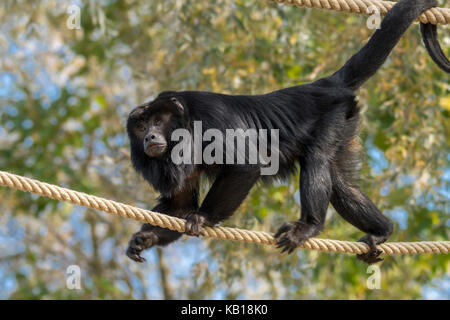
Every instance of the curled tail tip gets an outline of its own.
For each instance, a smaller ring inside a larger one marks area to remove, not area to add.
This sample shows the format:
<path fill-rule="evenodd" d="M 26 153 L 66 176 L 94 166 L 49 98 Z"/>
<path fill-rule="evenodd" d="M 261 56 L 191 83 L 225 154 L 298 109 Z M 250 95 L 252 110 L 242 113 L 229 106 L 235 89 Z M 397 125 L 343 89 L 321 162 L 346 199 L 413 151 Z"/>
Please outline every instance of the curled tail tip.
<path fill-rule="evenodd" d="M 429 24 L 420 23 L 420 27 L 423 41 L 428 52 L 430 56 L 439 68 L 448 73 L 450 73 L 450 62 L 443 51 L 439 43 L 437 32 L 437 26 L 433 24 Z"/>

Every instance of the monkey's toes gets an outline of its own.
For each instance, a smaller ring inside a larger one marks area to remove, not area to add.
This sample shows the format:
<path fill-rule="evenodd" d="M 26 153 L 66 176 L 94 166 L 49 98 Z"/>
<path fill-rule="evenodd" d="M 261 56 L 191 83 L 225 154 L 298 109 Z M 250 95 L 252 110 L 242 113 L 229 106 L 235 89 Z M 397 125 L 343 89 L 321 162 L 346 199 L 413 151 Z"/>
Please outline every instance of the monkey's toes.
<path fill-rule="evenodd" d="M 373 264 L 384 260 L 383 258 L 379 257 L 382 253 L 382 251 L 378 249 L 377 248 L 376 246 L 377 242 L 383 242 L 385 241 L 380 241 L 377 237 L 370 234 L 367 234 L 359 240 L 358 241 L 358 242 L 362 242 L 367 244 L 370 248 L 371 249 L 367 252 L 363 254 L 358 254 L 357 257 L 360 260 L 368 264 Z"/>
<path fill-rule="evenodd" d="M 198 236 L 202 235 L 202 231 L 201 230 L 203 226 L 207 224 L 207 220 L 204 215 L 200 214 L 197 212 L 192 212 L 187 215 L 186 220 L 185 230 L 185 234 L 192 236 Z"/>
<path fill-rule="evenodd" d="M 368 264 L 373 264 L 384 260 L 383 258 L 379 257 L 381 255 L 382 251 L 380 250 L 374 249 L 376 250 L 370 250 L 369 252 L 362 254 L 358 254 L 357 257 L 360 260 Z"/>
<path fill-rule="evenodd" d="M 283 224 L 274 236 L 277 240 L 276 244 L 277 248 L 281 249 L 281 253 L 287 252 L 289 254 L 291 253 L 302 243 L 317 234 L 321 231 L 315 226 L 309 225 L 301 221 L 296 221 L 294 222 L 287 222 Z"/>

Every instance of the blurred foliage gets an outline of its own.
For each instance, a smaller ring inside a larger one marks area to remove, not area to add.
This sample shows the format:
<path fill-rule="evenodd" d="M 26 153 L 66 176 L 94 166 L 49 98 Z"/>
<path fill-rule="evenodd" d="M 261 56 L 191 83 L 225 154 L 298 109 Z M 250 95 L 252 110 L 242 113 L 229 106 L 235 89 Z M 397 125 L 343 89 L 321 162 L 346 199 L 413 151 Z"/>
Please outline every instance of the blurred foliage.
<path fill-rule="evenodd" d="M 262 93 L 310 81 L 334 72 L 374 33 L 365 26 L 366 18 L 361 16 L 281 5 L 262 0 L 159 1 L 129 0 L 45 1 L 7 0 L 0 4 L 0 169 L 150 209 L 157 195 L 133 172 L 127 155 L 128 145 L 124 127 L 127 114 L 136 105 L 154 97 L 159 91 L 192 89 L 236 93 Z M 251 298 L 402 299 L 430 297 L 450 298 L 450 263 L 447 255 L 388 256 L 381 265 L 381 290 L 367 289 L 368 268 L 351 255 L 299 251 L 287 257 L 273 248 L 232 242 L 187 238 L 161 250 L 148 250 L 146 264 L 136 264 L 124 257 L 129 236 L 140 227 L 138 223 L 4 188 L 0 192 L 0 298 L 29 299 L 48 298 L 93 299 L 144 298 Z M 449 133 L 450 91 L 449 78 L 434 65 L 422 45 L 416 24 L 409 29 L 380 71 L 358 92 L 364 115 L 361 138 L 365 153 L 361 177 L 362 186 L 382 211 L 395 221 L 396 229 L 391 241 L 449 240 Z M 287 183 L 255 187 L 239 212 L 224 225 L 274 232 L 281 223 L 299 216 L 298 176 Z M 322 237 L 351 240 L 358 240 L 363 234 L 342 220 L 331 208 Z M 66 289 L 66 267 L 75 264 L 82 269 L 82 290 Z M 81 7 L 81 30 L 67 28 L 68 8 L 72 3 Z M 449 27 L 440 26 L 440 39 L 449 57 L 450 51 Z"/>

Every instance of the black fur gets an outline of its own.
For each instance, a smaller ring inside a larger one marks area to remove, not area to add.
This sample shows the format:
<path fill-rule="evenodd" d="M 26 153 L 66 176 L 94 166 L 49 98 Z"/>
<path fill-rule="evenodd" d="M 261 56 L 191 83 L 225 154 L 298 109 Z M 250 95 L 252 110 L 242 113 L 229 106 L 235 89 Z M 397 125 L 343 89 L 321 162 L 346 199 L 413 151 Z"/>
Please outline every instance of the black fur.
<path fill-rule="evenodd" d="M 448 73 L 450 73 L 450 62 L 444 53 L 438 42 L 437 25 L 420 23 L 420 27 L 422 35 L 423 40 L 427 50 L 434 62 L 443 70 Z"/>
<path fill-rule="evenodd" d="M 215 225 L 233 214 L 258 180 L 285 179 L 295 173 L 300 164 L 301 219 L 297 221 L 285 223 L 277 232 L 278 246 L 284 251 L 291 252 L 304 241 L 320 233 L 323 227 L 328 206 L 330 202 L 342 217 L 368 235 L 360 240 L 370 245 L 372 250 L 367 254 L 358 256 L 365 262 L 372 263 L 380 260 L 376 245 L 385 241 L 392 233 L 392 224 L 359 188 L 352 179 L 356 172 L 357 154 L 357 133 L 359 122 L 359 112 L 354 91 L 376 72 L 410 24 L 425 10 L 436 5 L 436 0 L 402 0 L 393 7 L 368 43 L 339 70 L 331 76 L 306 85 L 296 86 L 261 95 L 229 95 L 206 92 L 191 91 L 162 93 L 152 102 L 133 110 L 128 121 L 128 131 L 130 138 L 133 165 L 154 188 L 161 192 L 160 204 L 153 210 L 187 219 L 186 232 L 191 235 L 200 235 L 202 225 Z M 203 132 L 210 128 L 217 129 L 224 133 L 226 129 L 279 129 L 280 168 L 276 176 L 260 176 L 260 165 L 207 165 L 203 164 L 178 166 L 172 163 L 170 156 L 171 146 L 161 159 L 149 158 L 143 151 L 143 143 L 133 134 L 133 127 L 137 121 L 144 119 L 158 110 L 172 110 L 175 115 L 168 128 L 169 136 L 173 129 L 182 127 L 192 131 L 194 121 L 202 121 Z M 136 261 L 142 261 L 139 252 L 154 245 L 164 245 L 179 238 L 179 233 L 151 226 L 146 223 L 141 231 L 133 236 L 127 254 Z M 215 181 L 199 209 L 198 201 L 199 174 L 204 174 Z M 179 101 L 184 111 L 180 113 L 176 111 L 174 101 Z"/>

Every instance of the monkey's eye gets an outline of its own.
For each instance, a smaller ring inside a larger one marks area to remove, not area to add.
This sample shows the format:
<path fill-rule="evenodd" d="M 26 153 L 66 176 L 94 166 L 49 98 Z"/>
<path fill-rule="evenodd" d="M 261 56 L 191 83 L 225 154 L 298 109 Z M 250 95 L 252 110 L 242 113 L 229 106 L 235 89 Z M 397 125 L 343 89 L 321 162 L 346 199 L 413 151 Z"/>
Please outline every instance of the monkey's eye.
<path fill-rule="evenodd" d="M 157 126 L 161 125 L 161 121 L 162 123 L 161 119 L 156 119 L 155 122 L 156 127 Z"/>
<path fill-rule="evenodd" d="M 147 130 L 146 125 L 141 123 L 141 124 L 138 125 L 137 129 L 142 132 L 145 132 Z"/>

